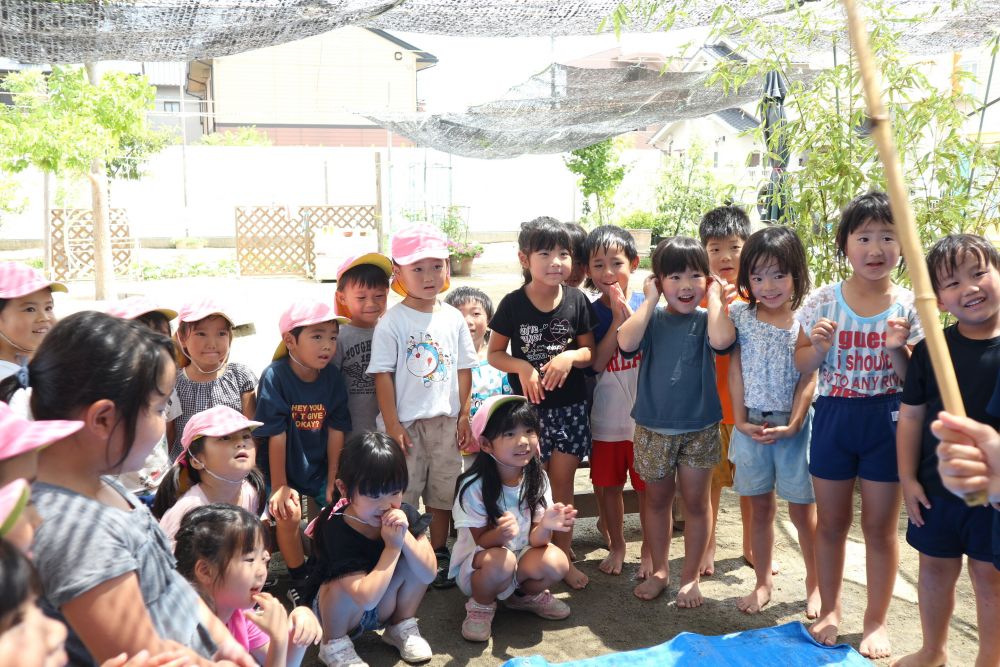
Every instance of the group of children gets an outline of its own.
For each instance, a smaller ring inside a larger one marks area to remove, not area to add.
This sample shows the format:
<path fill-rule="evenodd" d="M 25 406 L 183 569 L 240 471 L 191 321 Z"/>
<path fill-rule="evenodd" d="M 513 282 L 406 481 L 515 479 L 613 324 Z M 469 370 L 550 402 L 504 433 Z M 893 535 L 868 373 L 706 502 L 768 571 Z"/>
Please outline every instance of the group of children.
<path fill-rule="evenodd" d="M 925 647 L 899 664 L 943 665 L 956 580 L 968 555 L 981 628 L 979 665 L 1000 663 L 1000 640 L 987 630 L 1000 622 L 1000 518 L 988 507 L 968 507 L 943 486 L 930 427 L 941 405 L 910 292 L 891 281 L 901 256 L 886 195 L 871 193 L 857 197 L 844 211 L 835 241 L 850 270 L 846 280 L 811 291 L 806 249 L 791 228 L 772 225 L 752 234 L 744 211 L 725 205 L 703 216 L 699 240 L 677 236 L 658 244 L 641 291 L 630 288 L 640 257 L 631 235 L 612 225 L 584 231 L 545 217 L 523 224 L 517 242 L 524 284 L 496 305 L 479 289 L 450 287 L 447 240 L 434 228 L 411 225 L 392 236 L 390 256 L 370 252 L 340 266 L 334 304 L 302 300 L 283 311 L 274 357 L 259 379 L 228 355 L 242 324 L 225 306 L 205 298 L 173 311 L 140 296 L 54 322 L 52 293 L 66 288 L 15 262 L 0 263 L 0 378 L 0 495 L 0 664 L 28 641 L 40 656 L 24 664 L 154 665 L 179 664 L 297 665 L 311 643 L 325 665 L 364 665 L 352 641 L 371 629 L 413 664 L 433 657 L 415 618 L 428 587 L 458 586 L 467 599 L 461 633 L 468 641 L 488 641 L 497 603 L 551 620 L 567 618 L 571 608 L 549 591 L 560 580 L 576 590 L 589 584 L 572 551 L 574 476 L 588 460 L 608 552 L 599 571 L 618 576 L 625 562 L 623 488 L 628 478 L 638 493 L 643 539 L 635 596 L 652 601 L 668 588 L 673 506 L 683 507 L 684 559 L 675 604 L 684 609 L 703 604 L 699 581 L 714 572 L 715 524 L 723 485 L 741 495 L 745 559 L 755 569 L 755 585 L 736 604 L 743 613 L 757 613 L 772 600 L 775 498 L 786 499 L 805 565 L 805 612 L 817 641 L 832 646 L 837 641 L 845 554 L 856 483 L 860 485 L 868 581 L 861 653 L 877 659 L 891 654 L 886 622 L 898 562 L 897 525 L 901 501 L 910 519 L 906 540 L 920 552 L 920 608 Z M 955 235 L 939 240 L 926 256 L 940 306 L 958 321 L 945 331 L 970 417 L 1000 427 L 1000 257 L 980 236 Z M 268 590 L 268 552 L 277 548 L 288 568 L 291 614 Z M 967 472 L 984 463 L 966 449 Z M 403 301 L 387 309 L 390 289 Z"/>

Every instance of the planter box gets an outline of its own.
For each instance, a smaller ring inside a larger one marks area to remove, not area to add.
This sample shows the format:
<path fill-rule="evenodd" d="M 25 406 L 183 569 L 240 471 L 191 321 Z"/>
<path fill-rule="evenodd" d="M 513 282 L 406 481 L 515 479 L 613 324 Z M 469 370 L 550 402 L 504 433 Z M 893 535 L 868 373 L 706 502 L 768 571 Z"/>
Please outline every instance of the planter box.
<path fill-rule="evenodd" d="M 470 257 L 461 259 L 454 257 L 450 257 L 450 274 L 454 276 L 472 276 L 472 270 L 473 258 Z"/>
<path fill-rule="evenodd" d="M 626 229 L 632 236 L 635 242 L 640 258 L 646 257 L 650 255 L 652 242 L 652 235 L 650 229 Z"/>

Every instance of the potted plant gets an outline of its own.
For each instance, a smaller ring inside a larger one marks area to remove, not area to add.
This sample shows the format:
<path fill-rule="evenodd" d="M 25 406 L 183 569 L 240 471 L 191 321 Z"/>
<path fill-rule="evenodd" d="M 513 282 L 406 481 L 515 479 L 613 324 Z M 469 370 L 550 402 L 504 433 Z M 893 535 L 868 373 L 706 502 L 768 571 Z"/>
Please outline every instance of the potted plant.
<path fill-rule="evenodd" d="M 484 249 L 482 245 L 463 241 L 448 240 L 448 244 L 451 274 L 457 276 L 471 276 L 473 260 L 482 255 Z"/>

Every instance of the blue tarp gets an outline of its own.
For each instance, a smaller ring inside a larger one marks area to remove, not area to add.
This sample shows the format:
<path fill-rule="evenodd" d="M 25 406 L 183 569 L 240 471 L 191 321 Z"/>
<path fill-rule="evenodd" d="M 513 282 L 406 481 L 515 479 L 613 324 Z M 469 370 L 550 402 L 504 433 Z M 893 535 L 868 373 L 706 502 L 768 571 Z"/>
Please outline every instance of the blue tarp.
<path fill-rule="evenodd" d="M 778 664 L 782 667 L 813 667 L 819 665 L 833 665 L 845 667 L 871 667 L 871 663 L 845 643 L 828 648 L 815 642 L 801 623 L 791 622 L 784 625 L 717 636 L 705 636 L 686 632 L 678 635 L 668 642 L 649 648 L 563 663 L 558 663 L 558 667 L 663 667 L 692 664 L 687 661 L 696 660 L 702 665 L 741 667 L 758 667 L 769 664 Z M 517 658 L 507 661 L 503 667 L 556 667 L 556 663 L 550 663 L 539 655 L 526 658 Z"/>

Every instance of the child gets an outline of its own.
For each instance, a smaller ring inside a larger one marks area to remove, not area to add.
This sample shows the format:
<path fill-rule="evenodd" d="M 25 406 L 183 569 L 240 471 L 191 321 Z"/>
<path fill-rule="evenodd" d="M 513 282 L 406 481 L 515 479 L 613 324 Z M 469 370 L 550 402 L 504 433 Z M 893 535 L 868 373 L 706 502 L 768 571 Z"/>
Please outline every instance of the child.
<path fill-rule="evenodd" d="M 570 247 L 573 260 L 571 272 L 564 282 L 567 286 L 579 288 L 584 281 L 587 265 L 586 243 L 587 237 L 587 232 L 580 224 L 576 223 L 567 222 L 563 224 L 569 234 L 570 240 Z"/>
<path fill-rule="evenodd" d="M 54 322 L 52 292 L 68 292 L 63 284 L 47 280 L 40 272 L 19 262 L 0 262 L 0 380 L 16 373 L 20 367 L 19 356 L 29 360 Z"/>
<path fill-rule="evenodd" d="M 575 473 L 580 463 L 590 452 L 591 438 L 583 368 L 590 367 L 594 343 L 595 318 L 590 302 L 581 290 L 563 285 L 572 269 L 572 242 L 566 228 L 560 223 L 543 220 L 523 224 L 518 238 L 519 256 L 525 281 L 522 287 L 504 297 L 489 325 L 492 332 L 489 344 L 488 359 L 491 365 L 509 374 L 513 392 L 525 396 L 538 407 L 541 430 L 539 434 L 542 462 L 546 464 L 555 502 L 572 505 Z M 573 588 L 582 589 L 590 580 L 571 563 L 564 581 Z M 570 557 L 571 531 L 556 534 L 555 544 Z"/>
<path fill-rule="evenodd" d="M 601 514 L 609 539 L 609 553 L 599 566 L 600 571 L 614 575 L 621 573 L 625 555 L 623 489 L 627 475 L 639 497 L 640 525 L 645 526 L 645 486 L 635 471 L 632 439 L 635 426 L 630 414 L 635 398 L 640 356 L 625 360 L 618 351 L 617 330 L 643 301 L 643 294 L 630 291 L 629 280 L 639 263 L 638 252 L 631 234 L 616 226 L 600 226 L 591 231 L 586 240 L 587 270 L 586 288 L 599 292 L 600 297 L 592 304 L 598 323 L 594 331 L 596 346 L 592 360 L 592 370 L 598 374 L 590 416 L 593 439 L 590 461 L 590 476 L 601 503 Z M 644 544 L 639 579 L 645 578 L 651 571 L 651 563 Z"/>
<path fill-rule="evenodd" d="M 925 342 L 919 342 L 913 350 L 904 385 L 896 439 L 900 483 L 909 520 L 906 541 L 919 552 L 919 603 L 923 640 L 921 649 L 895 663 L 903 667 L 947 663 L 947 635 L 954 607 L 955 587 L 962 568 L 962 554 L 968 556 L 968 568 L 976 599 L 980 632 L 977 665 L 1000 665 L 1000 638 L 994 630 L 1000 626 L 1000 573 L 993 566 L 992 527 L 994 511 L 987 507 L 967 507 L 964 501 L 946 491 L 937 472 L 936 439 L 928 428 L 943 407 Z M 940 308 L 952 314 L 958 321 L 944 332 L 968 417 L 998 428 L 1000 419 L 988 413 L 987 405 L 1000 369 L 1000 256 L 990 241 L 978 236 L 957 233 L 938 240 L 927 254 L 927 266 Z"/>
<path fill-rule="evenodd" d="M 486 293 L 476 288 L 464 286 L 452 290 L 445 299 L 445 303 L 458 309 L 465 319 L 476 351 L 478 362 L 472 369 L 472 381 L 470 417 L 474 415 L 485 400 L 491 396 L 512 393 L 507 374 L 489 365 L 487 358 L 490 333 L 488 325 L 494 314 L 493 302 Z M 478 451 L 478 442 L 470 444 L 467 450 L 462 454 L 470 454 Z"/>
<path fill-rule="evenodd" d="M 897 526 L 901 499 L 897 471 L 895 442 L 900 396 L 909 356 L 908 346 L 923 337 L 910 291 L 892 284 L 891 273 L 901 256 L 887 196 L 877 191 L 856 197 L 844 210 L 836 235 L 837 249 L 853 268 L 850 277 L 843 282 L 824 286 L 810 294 L 796 316 L 802 326 L 796 350 L 796 369 L 805 375 L 820 369 L 810 452 L 810 467 L 817 503 L 817 531 L 816 554 L 821 602 L 820 616 L 809 630 L 818 643 L 835 645 L 841 616 L 840 601 L 847 536 L 853 520 L 853 498 L 856 478 L 861 477 L 862 517 L 867 569 L 867 603 L 860 652 L 873 660 L 889 656 L 891 649 L 886 620 L 898 564 Z"/>
<path fill-rule="evenodd" d="M 652 259 L 653 273 L 644 283 L 645 300 L 618 330 L 618 346 L 626 360 L 642 353 L 635 405 L 631 414 L 636 423 L 634 440 L 635 468 L 646 485 L 647 518 L 646 537 L 654 572 L 635 588 L 634 595 L 647 601 L 658 597 L 669 584 L 670 511 L 678 476 L 685 509 L 685 555 L 676 606 L 689 609 L 703 604 L 699 586 L 701 559 L 708 545 L 711 526 L 710 479 L 720 456 L 719 422 L 722 416 L 715 376 L 714 352 L 727 353 L 737 337 L 724 308 L 724 279 L 718 278 L 707 284 L 709 271 L 707 251 L 695 240 L 685 237 L 674 237 L 660 242 Z M 668 306 L 664 309 L 656 308 L 661 292 Z M 707 293 L 708 310 L 697 307 Z"/>
<path fill-rule="evenodd" d="M 39 457 L 37 479 L 31 490 L 42 521 L 34 538 L 33 552 L 45 590 L 44 609 L 51 617 L 66 621 L 71 631 L 66 647 L 73 664 L 89 665 L 127 652 L 131 656 L 143 648 L 156 655 L 167 649 L 167 639 L 190 648 L 183 655 L 191 664 L 208 665 L 212 654 L 244 660 L 247 656 L 175 569 L 166 539 L 145 506 L 109 476 L 137 469 L 163 435 L 163 413 L 175 376 L 171 341 L 143 326 L 89 310 L 62 319 L 45 338 L 30 364 L 31 410 L 39 420 L 77 418 L 84 426 L 45 448 Z M 0 392 L 10 391 L 18 382 L 8 377 Z"/>
<path fill-rule="evenodd" d="M 14 413 L 6 403 L 0 402 L 0 485 L 5 485 L 19 478 L 33 481 L 37 476 L 39 452 L 42 448 L 69 436 L 83 428 L 83 422 L 58 420 L 40 421 L 29 421 Z M 10 396 L 19 386 L 18 381 L 7 379 L 0 390 L 0 397 L 9 400 Z"/>
<path fill-rule="evenodd" d="M 439 573 L 434 585 L 439 588 L 454 586 L 447 576 L 449 556 L 446 543 L 456 481 L 462 466 L 459 450 L 469 444 L 469 398 L 472 384 L 471 369 L 478 363 L 469 330 L 460 312 L 437 298 L 449 285 L 447 240 L 434 228 L 417 225 L 401 229 L 391 240 L 393 267 L 392 289 L 404 297 L 401 303 L 388 311 L 376 327 L 368 372 L 374 376 L 381 425 L 406 453 L 409 481 L 404 501 L 415 506 L 422 498 L 432 517 L 430 540 L 438 559 Z"/>
<path fill-rule="evenodd" d="M 570 615 L 570 607 L 553 597 L 548 588 L 563 578 L 570 567 L 564 552 L 549 543 L 553 532 L 567 531 L 574 522 L 577 512 L 572 506 L 553 503 L 547 477 L 538 458 L 540 424 L 535 410 L 523 396 L 494 396 L 487 399 L 473 418 L 472 431 L 484 454 L 458 479 L 458 492 L 453 511 L 458 536 L 451 565 L 451 575 L 456 578 L 463 593 L 469 597 L 461 633 L 468 641 L 489 641 L 497 599 L 504 600 L 509 609 L 530 611 L 545 619 L 560 620 Z"/>
<path fill-rule="evenodd" d="M 169 444 L 165 434 L 138 472 L 122 474 L 117 480 L 130 492 L 138 496 L 144 503 L 151 504 L 159 486 L 170 467 Z M 170 321 L 177 317 L 178 312 L 159 306 L 146 296 L 134 296 L 114 303 L 106 309 L 107 314 L 127 320 L 135 320 L 164 335 L 171 336 Z M 181 414 L 180 402 L 174 390 L 168 401 L 165 419 L 169 424 Z"/>
<path fill-rule="evenodd" d="M 732 351 L 729 385 L 736 427 L 728 454 L 736 465 L 734 487 L 741 498 L 749 498 L 753 508 L 751 530 L 756 582 L 753 591 L 736 602 L 742 612 L 755 615 L 770 601 L 773 587 L 772 555 L 774 546 L 775 492 L 788 502 L 788 512 L 797 534 L 806 570 L 806 616 L 811 619 L 819 614 L 819 596 L 815 567 L 815 498 L 808 470 L 808 451 L 812 420 L 811 403 L 815 386 L 815 373 L 801 375 L 794 367 L 794 353 L 800 327 L 793 314 L 808 293 L 810 283 L 805 248 L 791 228 L 775 226 L 763 229 L 750 236 L 739 257 L 738 294 L 747 301 L 731 303 L 729 313 L 738 333 L 738 347 Z"/>
<path fill-rule="evenodd" d="M 153 515 L 159 517 L 160 527 L 172 542 L 184 516 L 197 506 L 213 503 L 225 503 L 239 506 L 259 517 L 263 510 L 264 483 L 262 475 L 255 465 L 256 457 L 255 446 L 251 431 L 262 423 L 248 420 L 241 414 L 226 406 L 221 405 L 194 415 L 186 424 L 182 438 L 183 451 L 159 488 L 152 509 Z M 190 487 L 180 496 L 180 488 Z"/>
<path fill-rule="evenodd" d="M 348 395 L 348 408 L 351 418 L 353 432 L 375 431 L 378 406 L 375 396 L 374 378 L 367 373 L 371 352 L 371 345 L 375 326 L 386 310 L 389 281 L 392 274 L 391 261 L 383 255 L 376 253 L 370 253 L 348 259 L 338 268 L 335 311 L 350 320 L 341 326 L 333 363 L 340 371 L 346 384 Z"/>
<path fill-rule="evenodd" d="M 744 210 L 736 206 L 728 205 L 709 210 L 703 217 L 699 225 L 699 237 L 708 254 L 710 272 L 724 279 L 729 284 L 734 286 L 737 282 L 741 251 L 750 234 L 750 221 Z M 722 488 L 734 486 L 734 466 L 728 454 L 735 423 L 729 388 L 729 355 L 716 355 L 716 379 L 723 415 L 720 425 L 721 459 L 713 472 L 711 486 L 712 521 L 709 545 L 702 560 L 701 576 L 711 576 L 715 570 L 716 531 Z M 750 530 L 752 519 L 752 506 L 748 497 L 741 496 L 740 505 L 743 536 L 743 558 L 751 567 L 755 567 Z M 682 513 L 675 512 L 675 517 L 682 519 Z"/>
<path fill-rule="evenodd" d="M 296 604 L 300 603 L 302 586 L 307 575 L 298 524 L 301 517 L 301 494 L 312 498 L 321 506 L 329 503 L 333 495 L 338 460 L 345 434 L 352 428 L 347 406 L 347 392 L 342 376 L 330 363 L 336 351 L 339 327 L 343 319 L 335 316 L 329 304 L 313 301 L 304 301 L 288 307 L 279 320 L 281 340 L 273 356 L 273 362 L 262 372 L 256 418 L 261 424 L 254 433 L 264 443 L 257 455 L 257 463 L 263 471 L 271 489 L 268 507 L 276 522 L 276 538 L 290 575 L 288 597 Z"/>
<path fill-rule="evenodd" d="M 253 417 L 256 409 L 255 389 L 257 381 L 252 371 L 243 364 L 228 361 L 236 321 L 221 306 L 209 299 L 184 304 L 178 315 L 179 322 L 176 339 L 180 354 L 176 356 L 179 368 L 175 389 L 180 402 L 182 414 L 168 425 L 168 438 L 171 442 L 170 459 L 175 460 L 182 448 L 180 440 L 187 420 L 197 413 L 220 404 L 241 412 L 249 419 Z"/>
<path fill-rule="evenodd" d="M 322 633 L 318 620 L 307 607 L 296 607 L 289 615 L 276 598 L 262 591 L 270 557 L 264 547 L 264 534 L 260 521 L 245 509 L 228 504 L 213 503 L 196 507 L 185 515 L 179 526 L 175 550 L 178 571 L 190 582 L 240 645 L 265 667 L 299 666 L 307 645 L 318 644 Z"/>
<path fill-rule="evenodd" d="M 322 511 L 312 526 L 315 549 L 313 576 L 321 583 L 318 602 L 324 641 L 319 650 L 320 660 L 328 667 L 368 667 L 357 655 L 352 641 L 368 631 L 386 627 L 380 639 L 398 649 L 403 660 L 412 663 L 428 661 L 433 655 L 430 647 L 420 634 L 415 614 L 437 570 L 433 550 L 425 535 L 430 518 L 402 500 L 408 481 L 406 456 L 398 443 L 384 433 L 368 432 L 353 436 L 342 450 L 336 485 L 340 500 Z"/>
<path fill-rule="evenodd" d="M 68 632 L 63 624 L 46 616 L 39 607 L 37 602 L 41 587 L 37 574 L 25 554 L 13 544 L 4 539 L 0 539 L 0 664 L 24 667 L 53 667 L 65 665 L 68 659 L 64 646 Z"/>

